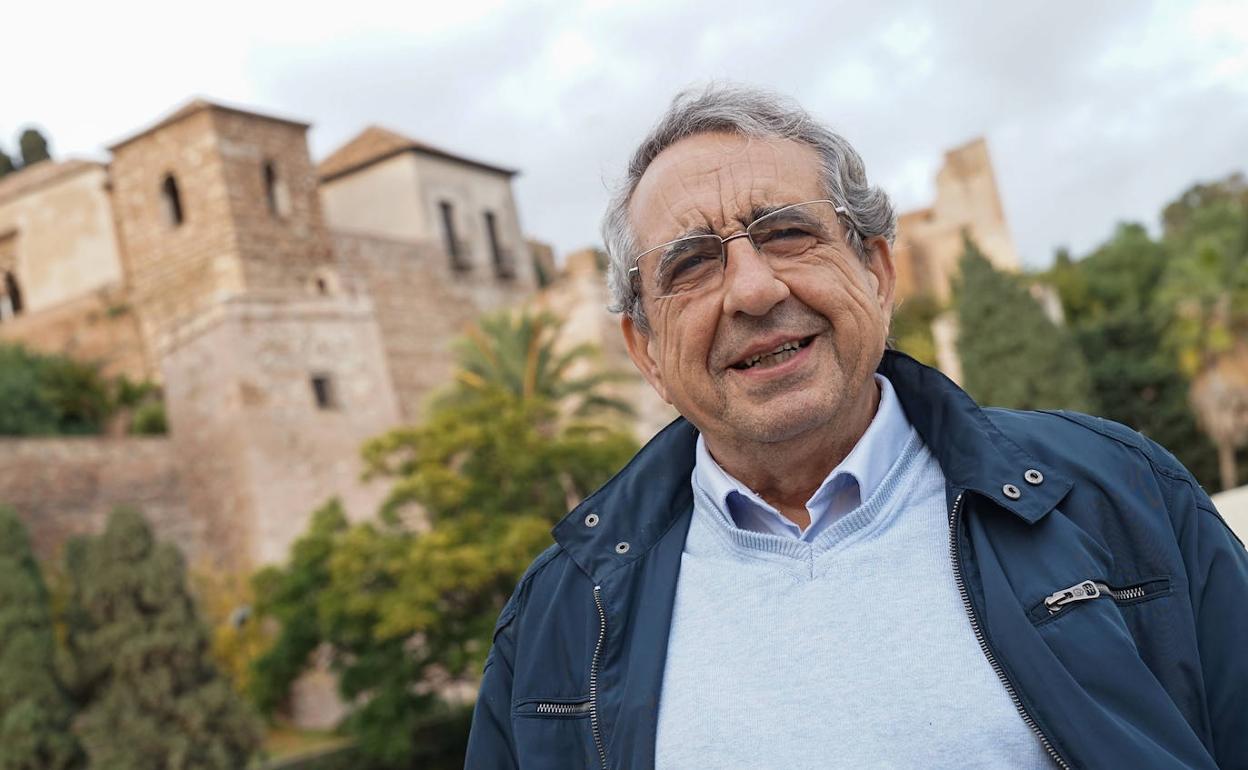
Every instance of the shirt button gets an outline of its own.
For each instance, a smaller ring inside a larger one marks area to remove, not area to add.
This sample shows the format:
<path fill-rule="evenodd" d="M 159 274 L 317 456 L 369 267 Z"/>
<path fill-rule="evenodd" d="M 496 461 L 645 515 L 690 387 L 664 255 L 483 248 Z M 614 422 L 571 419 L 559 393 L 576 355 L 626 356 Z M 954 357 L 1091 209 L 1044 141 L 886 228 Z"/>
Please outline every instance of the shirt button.
<path fill-rule="evenodd" d="M 595 513 L 590 513 L 584 517 L 584 525 L 591 528 L 597 526 L 600 520 L 599 515 Z"/>
<path fill-rule="evenodd" d="M 1021 496 L 1021 492 L 1018 487 L 1012 484 L 1005 484 L 1002 488 L 1003 495 L 1012 500 L 1018 500 Z"/>
<path fill-rule="evenodd" d="M 615 550 L 617 553 L 622 555 L 625 554 L 629 551 L 630 547 L 629 542 L 620 542 L 615 546 Z"/>
<path fill-rule="evenodd" d="M 1035 469 L 1028 469 L 1024 474 L 1024 478 L 1026 482 L 1032 485 L 1038 485 L 1042 483 L 1044 479 L 1043 474 L 1039 471 Z"/>

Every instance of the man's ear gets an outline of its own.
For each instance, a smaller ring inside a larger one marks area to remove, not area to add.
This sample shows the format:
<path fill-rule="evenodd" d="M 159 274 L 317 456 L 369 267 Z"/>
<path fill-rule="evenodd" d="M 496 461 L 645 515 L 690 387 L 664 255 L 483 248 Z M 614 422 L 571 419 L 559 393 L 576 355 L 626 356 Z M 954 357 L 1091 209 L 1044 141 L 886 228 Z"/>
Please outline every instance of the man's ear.
<path fill-rule="evenodd" d="M 885 317 L 891 317 L 895 300 L 896 278 L 895 266 L 890 245 L 885 238 L 877 236 L 869 239 L 864 243 L 869 259 L 866 266 L 871 276 L 875 293 Z"/>
<path fill-rule="evenodd" d="M 666 403 L 671 403 L 666 392 L 660 371 L 650 351 L 651 338 L 650 333 L 641 329 L 628 314 L 621 314 L 621 329 L 629 355 L 635 366 L 656 392 Z"/>

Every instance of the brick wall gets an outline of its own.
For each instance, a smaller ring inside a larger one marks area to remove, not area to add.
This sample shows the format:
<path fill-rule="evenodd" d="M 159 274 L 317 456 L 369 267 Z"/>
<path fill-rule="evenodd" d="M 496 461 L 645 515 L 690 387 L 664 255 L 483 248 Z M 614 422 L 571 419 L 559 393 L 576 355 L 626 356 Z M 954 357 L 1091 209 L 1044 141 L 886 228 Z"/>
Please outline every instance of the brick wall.
<path fill-rule="evenodd" d="M 111 168 L 114 204 L 126 270 L 148 345 L 155 350 L 162 336 L 172 327 L 211 306 L 220 298 L 243 290 L 242 266 L 238 258 L 237 234 L 231 215 L 230 191 L 225 182 L 225 164 L 210 110 L 202 110 L 114 148 Z M 177 226 L 168 220 L 161 182 L 172 173 L 179 190 L 184 222 Z"/>
<path fill-rule="evenodd" d="M 0 341 L 19 343 L 30 349 L 52 354 L 66 355 L 78 360 L 98 363 L 106 376 L 125 375 L 134 380 L 151 379 L 155 374 L 148 365 L 137 319 L 123 292 L 118 286 L 93 292 L 37 313 L 20 315 L 0 325 Z"/>
<path fill-rule="evenodd" d="M 203 525 L 190 515 L 178 460 L 168 438 L 0 438 L 0 504 L 12 505 L 29 527 L 37 553 L 44 558 L 56 557 L 64 541 L 73 535 L 99 532 L 113 507 L 126 504 L 140 509 L 152 524 L 158 536 L 178 543 L 193 563 L 207 556 Z"/>
<path fill-rule="evenodd" d="M 453 369 L 452 340 L 483 312 L 515 306 L 531 298 L 536 293 L 529 268 L 516 280 L 499 280 L 488 267 L 464 273 L 452 270 L 449 258 L 439 243 L 427 242 L 407 242 L 363 235 L 332 233 L 333 248 L 346 292 L 371 297 L 393 385 L 404 420 L 414 421 L 421 415 L 429 393 L 450 382 Z"/>

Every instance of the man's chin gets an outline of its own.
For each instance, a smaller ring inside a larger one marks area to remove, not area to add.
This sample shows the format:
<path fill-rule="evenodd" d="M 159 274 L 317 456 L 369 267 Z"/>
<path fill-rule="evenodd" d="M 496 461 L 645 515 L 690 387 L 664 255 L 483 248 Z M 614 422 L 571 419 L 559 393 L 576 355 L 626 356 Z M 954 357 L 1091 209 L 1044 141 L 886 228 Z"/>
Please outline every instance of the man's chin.
<path fill-rule="evenodd" d="M 792 397 L 775 399 L 773 403 L 762 408 L 755 406 L 730 413 L 725 421 L 733 431 L 738 443 L 773 444 L 797 439 L 827 425 L 831 420 L 832 408 L 827 404 Z"/>

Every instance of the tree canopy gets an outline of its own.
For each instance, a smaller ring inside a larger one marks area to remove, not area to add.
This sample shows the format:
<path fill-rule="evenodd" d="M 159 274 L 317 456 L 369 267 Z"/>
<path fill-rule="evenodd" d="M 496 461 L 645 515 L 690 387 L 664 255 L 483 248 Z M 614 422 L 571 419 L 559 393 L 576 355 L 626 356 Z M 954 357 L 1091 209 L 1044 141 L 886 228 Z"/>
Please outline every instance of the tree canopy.
<path fill-rule="evenodd" d="M 49 160 L 51 156 L 46 137 L 38 130 L 34 128 L 25 128 L 19 138 L 19 148 L 22 159 L 23 168 L 28 167 L 36 163 Z"/>
<path fill-rule="evenodd" d="M 59 678 L 54 659 L 55 641 L 47 591 L 24 526 L 13 509 L 0 506 L 0 770 L 74 770 L 85 766 L 83 751 L 71 729 L 74 706 Z"/>
<path fill-rule="evenodd" d="M 70 540 L 66 548 L 66 567 L 72 590 L 66 619 L 76 694 L 86 704 L 77 725 L 93 767 L 102 770 L 145 767 L 234 769 L 244 767 L 260 742 L 257 723 L 210 661 L 208 636 L 186 587 L 186 571 L 180 552 L 171 544 L 156 542 L 146 521 L 137 511 L 121 508 L 112 513 L 102 534 Z"/>
<path fill-rule="evenodd" d="M 1067 329 L 1055 325 L 1019 279 L 996 270 L 970 238 L 966 237 L 954 302 L 959 324 L 959 346 L 965 389 L 982 404 L 1022 409 L 1066 409 L 1089 412 L 1091 404 L 1087 365 Z"/>

